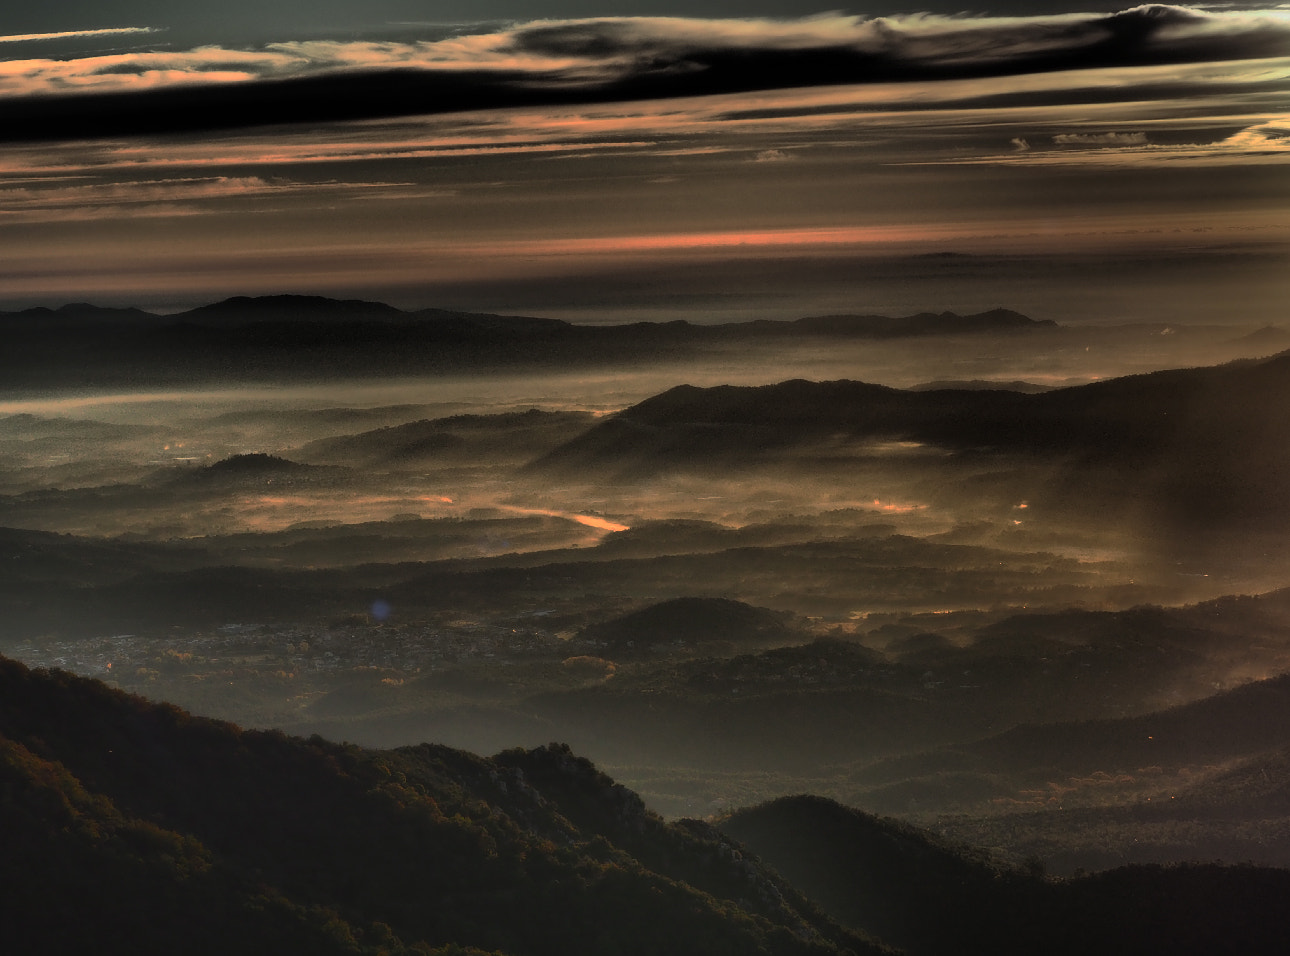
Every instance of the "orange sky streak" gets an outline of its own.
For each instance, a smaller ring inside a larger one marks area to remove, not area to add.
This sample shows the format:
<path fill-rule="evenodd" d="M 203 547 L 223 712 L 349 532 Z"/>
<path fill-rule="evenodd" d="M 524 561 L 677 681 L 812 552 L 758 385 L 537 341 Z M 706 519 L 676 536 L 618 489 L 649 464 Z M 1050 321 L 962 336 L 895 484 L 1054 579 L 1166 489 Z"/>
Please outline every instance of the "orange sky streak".
<path fill-rule="evenodd" d="M 584 255 L 590 253 L 638 252 L 753 247 L 840 245 L 913 241 L 952 237 L 963 234 L 963 228 L 891 225 L 773 229 L 769 230 L 736 230 L 716 232 L 573 238 L 507 243 L 507 252 L 543 255 Z"/>

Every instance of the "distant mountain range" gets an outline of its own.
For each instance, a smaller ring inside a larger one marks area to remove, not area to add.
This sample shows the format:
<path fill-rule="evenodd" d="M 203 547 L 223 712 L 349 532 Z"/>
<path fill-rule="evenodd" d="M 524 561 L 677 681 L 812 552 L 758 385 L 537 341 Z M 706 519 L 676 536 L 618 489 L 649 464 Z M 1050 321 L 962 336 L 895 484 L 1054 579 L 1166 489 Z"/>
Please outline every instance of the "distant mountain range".
<path fill-rule="evenodd" d="M 875 315 L 832 315 L 788 321 L 762 321 L 709 325 L 681 321 L 600 326 L 578 325 L 557 319 L 437 310 L 403 311 L 382 303 L 311 296 L 282 295 L 259 297 L 236 297 L 176 314 L 160 315 L 137 309 L 104 308 L 84 303 L 0 313 L 0 330 L 11 345 L 0 358 L 0 370 L 7 385 L 97 385 L 266 376 L 305 378 L 339 375 L 408 374 L 458 368 L 570 365 L 674 354 L 676 350 L 799 339 L 889 339 L 925 336 L 1040 331 L 1057 327 L 1001 308 L 973 315 L 923 313 L 897 318 Z"/>
<path fill-rule="evenodd" d="M 9 332 L 60 329 L 94 330 L 113 327 L 156 328 L 187 326 L 229 330 L 264 325 L 330 326 L 391 324 L 446 338 L 501 331 L 533 337 L 583 335 L 609 341 L 622 335 L 638 338 L 697 340 L 746 335 L 769 336 L 815 335 L 878 338 L 1026 330 L 1056 328 L 1056 322 L 1033 320 L 1019 313 L 1001 308 L 964 316 L 950 311 L 897 317 L 869 314 L 839 314 L 780 321 L 766 320 L 700 325 L 682 320 L 597 326 L 580 325 L 557 319 L 433 309 L 406 311 L 380 302 L 301 295 L 276 295 L 255 297 L 238 296 L 178 313 L 160 314 L 133 308 L 113 308 L 75 302 L 56 308 L 36 307 L 18 311 L 0 311 L 0 327 Z"/>

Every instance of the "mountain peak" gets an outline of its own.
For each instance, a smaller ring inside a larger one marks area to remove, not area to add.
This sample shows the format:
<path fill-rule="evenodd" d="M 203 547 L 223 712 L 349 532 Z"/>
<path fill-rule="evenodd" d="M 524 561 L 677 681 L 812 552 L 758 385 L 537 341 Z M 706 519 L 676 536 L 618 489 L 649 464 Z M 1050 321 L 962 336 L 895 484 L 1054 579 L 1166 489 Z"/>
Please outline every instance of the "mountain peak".
<path fill-rule="evenodd" d="M 355 299 L 341 300 L 315 295 L 277 294 L 261 296 L 235 296 L 181 313 L 174 318 L 181 321 L 212 322 L 216 324 L 247 324 L 261 322 L 319 322 L 389 320 L 404 317 L 407 313 L 384 303 Z"/>
<path fill-rule="evenodd" d="M 786 614 L 729 599 L 710 597 L 680 597 L 646 607 L 610 621 L 590 626 L 582 632 L 579 639 L 604 645 L 618 652 L 629 650 L 643 651 L 673 644 L 694 646 L 716 642 L 730 643 L 731 647 L 787 643 L 800 636 Z"/>

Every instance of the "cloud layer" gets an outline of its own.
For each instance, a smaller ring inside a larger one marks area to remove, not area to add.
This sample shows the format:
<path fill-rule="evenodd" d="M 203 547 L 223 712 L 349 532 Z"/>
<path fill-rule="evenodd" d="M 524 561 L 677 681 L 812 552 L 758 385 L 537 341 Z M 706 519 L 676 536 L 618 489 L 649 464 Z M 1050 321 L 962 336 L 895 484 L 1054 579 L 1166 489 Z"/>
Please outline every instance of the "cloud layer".
<path fill-rule="evenodd" d="M 0 63 L 0 138 L 12 141 L 53 140 L 425 114 L 488 108 L 636 100 L 848 84 L 982 78 L 1061 71 L 1229 61 L 1290 55 L 1290 13 L 1275 10 L 1211 12 L 1153 4 L 1110 14 L 1074 14 L 1015 18 L 917 15 L 874 19 L 833 15 L 794 20 L 655 18 L 608 18 L 525 23 L 504 31 L 400 42 L 291 41 L 244 51 L 209 46 L 186 51 L 133 52 L 72 59 L 24 59 Z"/>
<path fill-rule="evenodd" d="M 118 28 L 107 28 L 39 33 L 0 35 L 0 43 L 10 43 L 110 37 L 137 34 L 146 34 L 154 32 L 151 28 L 143 27 L 122 27 Z"/>
<path fill-rule="evenodd" d="M 1150 7 L 1109 15 L 701 20 L 689 18 L 569 20 L 458 29 L 412 27 L 364 42 L 305 39 L 249 47 L 143 48 L 59 59 L 52 50 L 117 43 L 10 43 L 4 50 L 42 58 L 0 60 L 0 249 L 0 296 L 14 305 L 86 300 L 168 305 L 240 293 L 300 291 L 471 309 L 621 318 L 680 317 L 733 308 L 748 316 L 837 311 L 983 310 L 999 304 L 1043 314 L 1125 318 L 1125 300 L 1157 316 L 1165 303 L 1194 315 L 1238 301 L 1241 312 L 1283 318 L 1290 233 L 1285 171 L 1290 159 L 1290 12 L 1261 14 Z"/>

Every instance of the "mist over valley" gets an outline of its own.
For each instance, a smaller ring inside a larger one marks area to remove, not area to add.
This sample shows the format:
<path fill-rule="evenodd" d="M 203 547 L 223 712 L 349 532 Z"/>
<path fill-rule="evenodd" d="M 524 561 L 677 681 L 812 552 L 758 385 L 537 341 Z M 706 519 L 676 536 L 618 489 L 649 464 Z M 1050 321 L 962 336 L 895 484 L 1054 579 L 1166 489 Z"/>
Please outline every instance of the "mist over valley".
<path fill-rule="evenodd" d="M 358 343 L 442 320 L 362 304 L 285 297 L 228 302 L 176 318 L 76 309 L 77 321 L 158 331 L 190 329 L 191 314 L 237 336 L 238 371 L 224 384 L 208 351 L 191 386 L 175 388 L 173 355 L 135 362 L 133 391 L 103 387 L 119 371 L 110 356 L 77 371 L 99 388 L 9 389 L 0 423 L 6 655 L 36 666 L 64 668 L 225 720 L 389 748 L 432 741 L 485 754 L 559 739 L 608 770 L 666 816 L 700 817 L 807 791 L 940 830 L 1012 861 L 1038 856 L 1059 872 L 1196 857 L 1290 865 L 1282 811 L 1230 783 L 1253 770 L 1281 781 L 1290 738 L 1253 694 L 1290 670 L 1285 574 L 1287 361 L 1273 332 L 1227 328 L 1062 327 L 1002 311 L 980 316 L 848 317 L 733 326 L 647 325 L 606 332 L 556 322 L 551 353 L 462 351 L 439 334 L 428 368 L 407 350 L 390 378 Z M 453 329 L 524 328 L 536 320 L 452 316 Z M 315 385 L 344 353 L 352 374 Z M 602 337 L 593 356 L 578 339 L 588 330 Z M 1200 353 L 1230 362 L 1189 367 Z"/>

